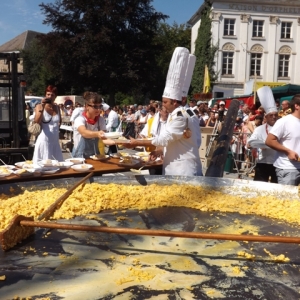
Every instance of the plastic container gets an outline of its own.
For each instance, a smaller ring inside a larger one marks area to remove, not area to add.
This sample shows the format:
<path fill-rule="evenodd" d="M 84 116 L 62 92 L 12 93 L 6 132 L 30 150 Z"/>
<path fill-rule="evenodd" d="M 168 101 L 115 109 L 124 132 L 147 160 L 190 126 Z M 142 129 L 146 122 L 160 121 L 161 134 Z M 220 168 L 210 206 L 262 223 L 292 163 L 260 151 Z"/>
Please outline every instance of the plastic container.
<path fill-rule="evenodd" d="M 100 155 L 105 155 L 105 145 L 102 139 L 99 139 L 98 143 L 98 147 Z"/>
<path fill-rule="evenodd" d="M 233 161 L 233 157 L 231 151 L 228 151 L 227 157 L 224 169 L 225 172 L 229 173 L 233 173 L 233 168 L 234 164 Z"/>

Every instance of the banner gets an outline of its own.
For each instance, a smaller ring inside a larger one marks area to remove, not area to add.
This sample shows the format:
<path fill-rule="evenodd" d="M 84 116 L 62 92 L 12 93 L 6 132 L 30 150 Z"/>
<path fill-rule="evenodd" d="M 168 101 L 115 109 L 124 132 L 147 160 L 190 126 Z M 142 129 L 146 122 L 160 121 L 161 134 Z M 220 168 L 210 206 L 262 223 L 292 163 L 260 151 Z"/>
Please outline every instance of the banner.
<path fill-rule="evenodd" d="M 203 88 L 203 93 L 208 93 L 210 90 L 210 80 L 209 73 L 207 65 L 205 65 L 204 81 Z"/>
<path fill-rule="evenodd" d="M 286 85 L 287 83 L 271 82 L 255 82 L 255 85 L 253 91 L 257 91 L 260 88 L 264 86 L 269 86 L 270 88 L 274 88 L 274 87 Z"/>
<path fill-rule="evenodd" d="M 231 100 L 233 100 L 234 99 L 239 101 L 240 103 L 240 107 L 241 107 L 245 104 L 246 104 L 251 107 L 253 106 L 254 100 L 254 95 L 247 95 L 243 96 L 239 96 L 230 98 L 222 98 L 212 99 L 212 101 L 210 103 L 210 107 L 214 107 L 212 106 L 216 103 L 220 103 L 221 101 L 225 102 L 225 107 L 228 109 L 230 105 Z"/>
<path fill-rule="evenodd" d="M 253 92 L 255 92 L 260 88 L 264 86 L 268 86 L 271 88 L 277 87 L 278 86 L 282 86 L 288 84 L 288 83 L 270 82 L 259 82 L 255 79 L 250 79 L 249 81 L 245 82 L 244 87 L 244 95 L 248 95 L 252 93 Z"/>

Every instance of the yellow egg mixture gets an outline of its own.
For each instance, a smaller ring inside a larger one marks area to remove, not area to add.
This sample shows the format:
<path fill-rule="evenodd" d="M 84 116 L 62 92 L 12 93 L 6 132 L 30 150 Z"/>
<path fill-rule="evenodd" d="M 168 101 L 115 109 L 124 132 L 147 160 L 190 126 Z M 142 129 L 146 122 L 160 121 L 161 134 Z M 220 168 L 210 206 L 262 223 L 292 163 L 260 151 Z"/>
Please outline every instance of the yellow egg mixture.
<path fill-rule="evenodd" d="M 285 221 L 299 225 L 300 221 L 299 215 L 300 203 L 297 199 L 278 199 L 274 196 L 260 196 L 249 198 L 248 197 L 225 194 L 221 191 L 209 189 L 199 186 L 172 184 L 174 185 L 163 186 L 155 184 L 144 186 L 135 185 L 107 184 L 92 183 L 79 186 L 64 203 L 59 210 L 54 213 L 53 219 L 70 219 L 75 217 L 92 213 L 98 213 L 103 210 L 111 209 L 116 210 L 137 209 L 141 210 L 159 207 L 187 207 L 205 211 L 236 212 L 243 214 L 253 214 Z M 55 201 L 59 197 L 67 190 L 65 189 L 52 188 L 52 189 L 40 191 L 26 191 L 22 194 L 17 196 L 12 196 L 0 195 L 0 230 L 4 229 L 16 214 L 37 217 Z"/>

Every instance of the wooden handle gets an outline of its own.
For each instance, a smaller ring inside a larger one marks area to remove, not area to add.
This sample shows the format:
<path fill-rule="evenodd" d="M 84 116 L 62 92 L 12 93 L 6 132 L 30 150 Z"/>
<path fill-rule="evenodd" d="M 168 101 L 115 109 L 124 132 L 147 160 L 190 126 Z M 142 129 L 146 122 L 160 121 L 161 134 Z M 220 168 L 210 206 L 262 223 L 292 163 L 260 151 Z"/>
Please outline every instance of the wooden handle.
<path fill-rule="evenodd" d="M 92 176 L 93 176 L 93 171 L 76 183 L 66 192 L 60 197 L 46 210 L 38 217 L 38 220 L 48 220 L 52 215 L 57 208 L 59 208 L 68 197 L 77 187 L 83 183 Z"/>
<path fill-rule="evenodd" d="M 68 230 L 100 232 L 121 234 L 140 235 L 156 236 L 177 237 L 186 238 L 207 239 L 224 240 L 241 241 L 245 241 L 273 243 L 291 243 L 300 244 L 300 237 L 291 237 L 269 236 L 246 235 L 224 234 L 196 232 L 171 231 L 163 230 L 139 229 L 128 228 L 110 227 L 96 226 L 80 225 L 64 224 L 45 222 L 39 222 L 23 220 L 19 222 L 21 226 L 36 227 L 58 229 Z"/>

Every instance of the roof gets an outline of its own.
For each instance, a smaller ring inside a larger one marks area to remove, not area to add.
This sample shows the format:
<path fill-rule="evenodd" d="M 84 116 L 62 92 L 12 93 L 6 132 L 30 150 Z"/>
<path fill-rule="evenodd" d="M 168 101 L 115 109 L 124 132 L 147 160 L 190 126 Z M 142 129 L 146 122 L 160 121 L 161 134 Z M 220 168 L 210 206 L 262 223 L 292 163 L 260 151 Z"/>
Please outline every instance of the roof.
<path fill-rule="evenodd" d="M 215 5 L 213 4 L 218 3 L 225 5 L 224 4 L 228 5 L 228 2 L 233 3 L 235 3 L 237 8 L 234 10 L 238 11 L 236 10 L 242 11 L 243 7 L 247 7 L 247 5 L 253 6 L 254 5 L 262 5 L 275 6 L 290 5 L 299 7 L 298 6 L 299 0 L 285 0 L 283 1 L 277 0 L 229 0 L 231 1 L 225 0 L 210 0 L 210 1 L 212 5 L 212 10 L 214 10 Z M 187 22 L 190 26 L 194 26 L 201 18 L 202 12 L 205 6 L 205 1 L 201 1 L 203 2 L 201 6 Z"/>
<path fill-rule="evenodd" d="M 38 32 L 29 30 L 27 30 L 9 41 L 0 46 L 0 52 L 8 52 L 22 50 L 27 48 L 32 40 L 38 35 L 43 33 Z"/>
<path fill-rule="evenodd" d="M 272 88 L 272 93 L 275 95 L 273 96 L 280 97 L 294 95 L 300 93 L 300 85 L 292 84 L 287 84 L 285 85 L 284 85 Z"/>

